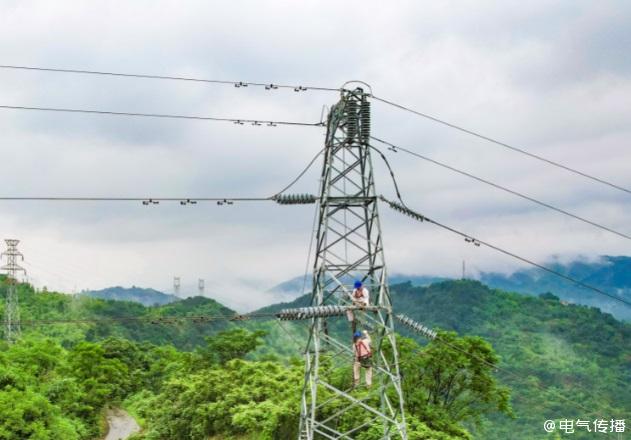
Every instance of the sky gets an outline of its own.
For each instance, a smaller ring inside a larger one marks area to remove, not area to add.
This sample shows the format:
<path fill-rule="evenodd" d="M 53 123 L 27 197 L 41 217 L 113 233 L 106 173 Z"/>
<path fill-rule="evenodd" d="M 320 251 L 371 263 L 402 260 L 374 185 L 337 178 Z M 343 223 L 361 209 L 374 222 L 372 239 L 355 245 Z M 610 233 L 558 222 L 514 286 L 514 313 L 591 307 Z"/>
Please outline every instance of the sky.
<path fill-rule="evenodd" d="M 431 2 L 401 1 L 143 1 L 130 2 L 4 1 L 0 3 L 0 64 L 106 71 L 338 88 L 351 79 L 369 83 L 374 94 L 443 119 L 628 188 L 631 183 L 631 3 L 622 1 L 453 1 Z M 270 287 L 305 273 L 315 206 L 280 206 L 267 202 L 144 206 L 137 202 L 0 202 L 0 238 L 18 238 L 30 282 L 68 293 L 117 285 L 151 287 L 171 293 L 174 275 L 182 277 L 182 295 L 197 294 L 197 279 L 206 279 L 206 294 L 242 312 L 279 300 Z M 0 110 L 0 196 L 264 197 L 274 194 L 292 180 L 324 145 L 324 129 L 311 127 L 258 127 L 215 122 Z M 430 217 L 541 263 L 631 254 L 631 242 L 405 154 L 385 150 L 407 204 Z M 340 98 L 336 92 L 279 90 L 183 82 L 0 69 L 0 105 L 80 108 L 115 111 L 315 122 Z M 630 235 L 631 195 L 374 101 L 372 123 L 374 135 Z M 381 207 L 385 254 L 390 273 L 459 276 L 464 259 L 471 276 L 482 271 L 513 272 L 522 264 L 428 225 L 417 223 Z M 321 161 L 317 161 L 291 192 L 317 193 Z M 378 157 L 374 158 L 377 192 L 393 197 L 390 175 Z"/>

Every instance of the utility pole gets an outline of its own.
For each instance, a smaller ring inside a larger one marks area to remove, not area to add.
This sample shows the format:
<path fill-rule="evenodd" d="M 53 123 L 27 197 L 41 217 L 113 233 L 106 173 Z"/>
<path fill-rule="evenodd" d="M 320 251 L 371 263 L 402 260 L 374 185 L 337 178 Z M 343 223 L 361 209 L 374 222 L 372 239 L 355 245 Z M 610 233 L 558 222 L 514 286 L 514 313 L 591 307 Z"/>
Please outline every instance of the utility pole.
<path fill-rule="evenodd" d="M 180 292 L 181 282 L 180 277 L 175 276 L 173 280 L 173 285 L 174 295 L 178 297 L 180 296 Z"/>
<path fill-rule="evenodd" d="M 344 90 L 340 100 L 328 113 L 324 162 L 322 171 L 319 204 L 319 222 L 317 232 L 311 306 L 350 306 L 354 281 L 359 279 L 370 292 L 370 306 L 365 310 L 354 310 L 354 322 L 359 330 L 368 330 L 372 340 L 372 361 L 373 383 L 371 387 L 353 388 L 351 381 L 335 380 L 331 372 L 339 368 L 346 369 L 350 375 L 355 358 L 353 350 L 352 325 L 345 317 L 316 316 L 310 319 L 310 335 L 305 352 L 306 360 L 305 380 L 302 393 L 299 440 L 354 438 L 370 427 L 379 426 L 383 439 L 407 439 L 402 388 L 392 311 L 374 181 L 370 143 L 370 105 L 367 94 L 359 87 L 352 91 Z M 348 420 L 356 420 L 356 426 Z"/>
<path fill-rule="evenodd" d="M 17 250 L 17 246 L 20 240 L 12 239 L 4 239 L 8 249 L 0 255 L 7 258 L 7 264 L 1 267 L 0 269 L 6 271 L 7 275 L 7 284 L 8 284 L 6 296 L 4 317 L 5 323 L 5 331 L 4 335 L 7 342 L 12 343 L 19 339 L 21 333 L 19 307 L 17 289 L 17 281 L 16 277 L 18 272 L 26 273 L 25 269 L 19 266 L 17 262 L 18 258 L 24 259 L 22 254 Z"/>
<path fill-rule="evenodd" d="M 198 292 L 199 296 L 204 296 L 205 286 L 205 280 L 203 279 L 199 279 L 198 282 Z"/>

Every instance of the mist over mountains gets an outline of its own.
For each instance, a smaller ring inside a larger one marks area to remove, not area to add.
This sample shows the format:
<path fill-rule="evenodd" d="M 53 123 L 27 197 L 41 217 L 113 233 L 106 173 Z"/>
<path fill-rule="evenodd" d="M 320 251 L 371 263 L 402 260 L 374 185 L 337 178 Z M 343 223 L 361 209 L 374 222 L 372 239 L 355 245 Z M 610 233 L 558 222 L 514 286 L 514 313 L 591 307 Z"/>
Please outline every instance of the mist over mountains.
<path fill-rule="evenodd" d="M 551 292 L 565 302 L 592 306 L 623 320 L 631 320 L 631 309 L 624 307 L 617 301 L 606 297 L 588 289 L 583 288 L 540 269 L 533 268 L 520 270 L 510 274 L 483 272 L 467 277 L 481 282 L 489 287 L 529 295 L 538 295 Z M 631 301 L 631 256 L 603 256 L 594 261 L 578 259 L 569 263 L 547 262 L 546 266 L 563 274 L 622 298 Z M 181 299 L 173 295 L 164 293 L 150 288 L 142 288 L 134 286 L 127 288 L 118 286 L 95 291 L 81 293 L 94 298 L 136 302 L 146 306 L 165 305 Z M 268 305 L 280 302 L 289 302 L 310 291 L 312 281 L 310 273 L 306 279 L 302 276 L 288 280 L 264 292 L 269 299 Z M 427 275 L 403 274 L 394 274 L 389 277 L 391 285 L 409 282 L 415 287 L 424 287 L 450 278 Z"/>
<path fill-rule="evenodd" d="M 631 310 L 621 306 L 620 302 L 606 297 L 588 289 L 583 288 L 540 269 L 533 268 L 519 270 L 509 275 L 491 272 L 482 272 L 466 278 L 477 280 L 490 287 L 530 295 L 538 295 L 549 292 L 568 302 L 597 307 L 619 319 L 631 320 Z M 556 271 L 624 299 L 631 301 L 631 256 L 601 256 L 595 261 L 578 259 L 569 263 L 549 262 L 545 265 Z M 311 276 L 307 277 L 303 293 L 303 276 L 282 283 L 270 290 L 278 295 L 282 301 L 290 301 L 311 289 Z M 414 286 L 422 287 L 438 282 L 448 280 L 449 278 L 427 275 L 395 274 L 389 276 L 390 284 L 409 282 Z"/>
<path fill-rule="evenodd" d="M 611 314 L 619 319 L 631 320 L 631 309 L 624 307 L 620 302 L 585 288 L 573 284 L 554 275 L 538 269 L 519 270 L 511 275 L 505 275 L 493 273 L 482 273 L 479 278 L 481 282 L 495 288 L 533 295 L 550 292 L 568 302 L 593 306 Z M 585 283 L 601 289 L 615 296 L 631 301 L 631 257 L 623 256 L 603 256 L 597 262 L 575 261 L 568 264 L 554 263 L 546 265 L 556 271 Z"/>

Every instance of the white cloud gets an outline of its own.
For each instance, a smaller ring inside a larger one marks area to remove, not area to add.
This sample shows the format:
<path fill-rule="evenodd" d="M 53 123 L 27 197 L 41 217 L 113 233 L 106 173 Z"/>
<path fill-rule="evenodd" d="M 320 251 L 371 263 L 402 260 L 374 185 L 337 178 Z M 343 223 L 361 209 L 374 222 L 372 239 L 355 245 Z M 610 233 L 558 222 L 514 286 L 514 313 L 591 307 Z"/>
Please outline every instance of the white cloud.
<path fill-rule="evenodd" d="M 631 72 L 626 54 L 631 26 L 631 9 L 619 2 L 422 2 L 264 2 L 65 2 L 5 2 L 0 17 L 0 63 L 331 86 L 356 78 L 371 83 L 376 93 L 629 187 Z M 272 301 L 262 290 L 304 272 L 313 207 L 281 207 L 270 204 L 181 207 L 177 205 L 0 203 L 0 235 L 19 237 L 37 283 L 68 290 L 117 284 L 152 286 L 168 290 L 176 273 L 193 289 L 196 278 L 207 278 L 207 291 L 233 307 L 246 309 Z M 1 194 L 11 195 L 267 196 L 291 180 L 323 145 L 322 130 L 306 128 L 238 127 L 230 124 L 25 112 L 0 110 Z M 203 84 L 0 70 L 0 104 L 67 107 L 316 122 L 323 106 L 334 103 L 336 94 L 243 89 Z M 389 155 L 408 203 L 434 218 L 543 262 L 554 255 L 629 254 L 628 242 L 400 153 Z M 374 104 L 373 127 L 376 135 L 628 233 L 629 196 L 381 104 Z M 458 275 L 463 257 L 472 269 L 511 271 L 518 265 L 505 257 L 468 245 L 458 238 L 389 213 L 382 207 L 386 254 L 392 272 Z M 296 188 L 296 192 L 316 192 L 320 162 Z M 390 177 L 376 156 L 378 191 L 392 194 Z"/>

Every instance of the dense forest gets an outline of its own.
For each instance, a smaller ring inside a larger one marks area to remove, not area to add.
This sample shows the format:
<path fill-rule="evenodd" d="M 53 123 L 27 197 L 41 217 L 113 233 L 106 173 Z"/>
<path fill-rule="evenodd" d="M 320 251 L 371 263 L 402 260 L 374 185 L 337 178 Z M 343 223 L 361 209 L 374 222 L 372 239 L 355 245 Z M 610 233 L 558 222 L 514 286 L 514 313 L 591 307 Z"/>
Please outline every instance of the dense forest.
<path fill-rule="evenodd" d="M 104 408 L 121 405 L 137 418 L 143 429 L 136 439 L 295 438 L 298 404 L 303 375 L 300 347 L 305 338 L 305 325 L 272 320 L 176 319 L 195 316 L 234 317 L 235 312 L 208 298 L 192 298 L 157 307 L 49 292 L 35 292 L 27 283 L 18 286 L 23 324 L 22 338 L 15 345 L 0 344 L 0 439 L 92 439 L 104 434 Z M 593 308 L 565 304 L 552 294 L 530 297 L 493 290 L 473 281 L 449 281 L 422 288 L 403 283 L 392 287 L 395 307 L 416 319 L 439 330 L 441 337 L 460 350 L 446 350 L 444 345 L 425 341 L 401 328 L 400 350 L 411 439 L 543 438 L 542 422 L 547 419 L 596 417 L 621 418 L 631 409 L 631 327 Z M 350 367 L 329 369 L 326 373 L 341 386 L 350 380 Z M 380 432 L 368 428 L 355 437 L 366 440 L 380 438 Z M 344 423 L 353 424 L 361 414 L 350 411 Z M 30 320 L 70 320 L 72 322 L 32 324 Z M 450 399 L 444 399 L 446 387 L 450 387 Z M 301 305 L 307 299 L 299 298 L 293 304 Z M 271 313 L 281 305 L 264 309 Z M 2 279 L 2 297 L 7 287 Z M 500 371 L 488 366 L 498 363 Z"/>

